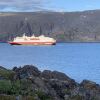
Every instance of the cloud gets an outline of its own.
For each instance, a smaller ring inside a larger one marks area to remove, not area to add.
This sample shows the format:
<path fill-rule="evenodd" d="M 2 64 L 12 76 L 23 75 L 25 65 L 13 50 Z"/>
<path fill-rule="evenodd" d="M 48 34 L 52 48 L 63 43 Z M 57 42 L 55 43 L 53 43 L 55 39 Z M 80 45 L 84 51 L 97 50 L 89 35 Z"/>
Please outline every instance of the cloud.
<path fill-rule="evenodd" d="M 44 9 L 44 5 L 46 2 L 46 0 L 0 0 L 0 10 L 3 11 L 11 10 L 16 11 L 29 11 L 42 10 Z"/>

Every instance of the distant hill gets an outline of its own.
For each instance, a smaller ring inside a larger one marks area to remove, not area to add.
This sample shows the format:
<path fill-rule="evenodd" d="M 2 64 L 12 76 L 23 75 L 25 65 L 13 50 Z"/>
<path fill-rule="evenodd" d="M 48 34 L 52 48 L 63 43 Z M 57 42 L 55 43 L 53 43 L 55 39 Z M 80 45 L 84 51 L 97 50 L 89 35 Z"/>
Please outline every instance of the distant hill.
<path fill-rule="evenodd" d="M 55 38 L 59 42 L 97 42 L 99 41 L 100 43 L 100 10 L 89 10 L 91 11 L 75 12 L 1 12 L 0 15 L 0 40 L 5 41 L 10 40 L 17 36 L 21 36 L 24 32 L 25 33 L 29 36 L 30 36 L 34 33 L 37 36 L 43 34 L 47 36 L 50 36 Z"/>

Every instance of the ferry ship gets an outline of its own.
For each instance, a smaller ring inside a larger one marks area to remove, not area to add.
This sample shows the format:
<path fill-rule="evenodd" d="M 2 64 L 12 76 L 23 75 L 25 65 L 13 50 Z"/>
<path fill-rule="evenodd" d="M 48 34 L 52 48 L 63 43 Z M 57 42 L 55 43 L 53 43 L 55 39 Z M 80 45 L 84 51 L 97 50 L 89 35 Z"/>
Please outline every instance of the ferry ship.
<path fill-rule="evenodd" d="M 13 39 L 15 40 L 7 42 L 12 45 L 55 45 L 56 44 L 56 40 L 52 38 L 44 36 L 45 35 L 41 35 L 37 37 L 33 35 L 31 37 L 27 36 L 26 36 L 24 33 L 22 37 L 17 37 Z"/>

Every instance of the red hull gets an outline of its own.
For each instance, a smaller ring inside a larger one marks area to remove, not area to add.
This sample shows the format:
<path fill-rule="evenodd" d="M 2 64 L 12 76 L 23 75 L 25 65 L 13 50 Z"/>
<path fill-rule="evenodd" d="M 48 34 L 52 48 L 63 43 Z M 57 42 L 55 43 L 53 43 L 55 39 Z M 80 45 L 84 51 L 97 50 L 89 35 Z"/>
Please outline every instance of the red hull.
<path fill-rule="evenodd" d="M 57 43 L 53 42 L 8 42 L 9 44 L 14 45 L 55 45 Z"/>

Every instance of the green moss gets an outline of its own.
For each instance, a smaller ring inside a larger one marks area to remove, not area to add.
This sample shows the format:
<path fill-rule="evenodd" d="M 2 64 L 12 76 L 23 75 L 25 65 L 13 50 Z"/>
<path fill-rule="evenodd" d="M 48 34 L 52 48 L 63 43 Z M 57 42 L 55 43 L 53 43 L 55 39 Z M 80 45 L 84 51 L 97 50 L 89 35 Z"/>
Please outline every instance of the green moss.
<path fill-rule="evenodd" d="M 71 95 L 71 93 L 70 89 L 65 89 L 63 90 L 64 94 L 66 94 Z"/>
<path fill-rule="evenodd" d="M 41 100 L 52 100 L 52 98 L 41 91 L 39 89 L 36 93 Z"/>
<path fill-rule="evenodd" d="M 9 80 L 0 80 L 0 93 L 11 94 L 16 94 L 16 95 L 20 94 L 20 90 L 21 92 L 20 88 L 20 84 L 19 80 L 14 81 L 16 82 L 12 82 Z"/>
<path fill-rule="evenodd" d="M 72 96 L 71 99 L 72 100 L 84 100 L 84 97 L 79 95 L 74 95 L 76 96 Z"/>
<path fill-rule="evenodd" d="M 33 95 L 32 87 L 32 83 L 31 80 L 23 79 L 21 80 L 20 81 L 20 86 L 21 84 L 20 90 L 21 88 L 21 94 L 24 95 Z"/>
<path fill-rule="evenodd" d="M 60 40 L 63 41 L 61 40 L 65 41 L 66 39 L 66 38 L 65 34 L 60 34 L 56 36 L 58 40 Z"/>
<path fill-rule="evenodd" d="M 16 96 L 14 95 L 0 95 L 0 100 L 16 100 Z M 20 100 L 35 100 L 33 96 L 19 96 Z"/>
<path fill-rule="evenodd" d="M 0 93 L 4 93 L 9 94 L 9 92 L 10 92 L 12 87 L 11 82 L 12 81 L 6 80 L 0 80 Z"/>
<path fill-rule="evenodd" d="M 8 35 L 9 34 L 0 34 L 0 40 L 5 39 Z"/>
<path fill-rule="evenodd" d="M 21 98 L 23 99 L 21 100 L 35 100 L 33 96 L 25 96 Z"/>
<path fill-rule="evenodd" d="M 0 100 L 16 100 L 15 96 L 12 96 L 8 95 L 10 96 L 7 95 L 3 96 L 5 95 L 0 95 Z"/>
<path fill-rule="evenodd" d="M 6 78 L 4 79 L 8 79 L 12 80 L 15 73 L 12 71 L 8 70 L 0 69 L 0 76 Z"/>
<path fill-rule="evenodd" d="M 21 89 L 20 82 L 21 81 L 17 80 L 13 82 L 12 83 L 11 93 L 13 94 L 17 94 L 16 95 L 20 94 L 21 90 L 20 87 Z"/>
<path fill-rule="evenodd" d="M 100 98 L 94 97 L 92 98 L 90 99 L 92 100 L 100 100 Z"/>

